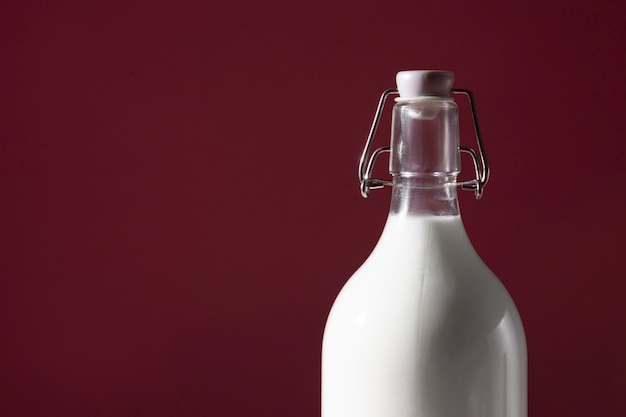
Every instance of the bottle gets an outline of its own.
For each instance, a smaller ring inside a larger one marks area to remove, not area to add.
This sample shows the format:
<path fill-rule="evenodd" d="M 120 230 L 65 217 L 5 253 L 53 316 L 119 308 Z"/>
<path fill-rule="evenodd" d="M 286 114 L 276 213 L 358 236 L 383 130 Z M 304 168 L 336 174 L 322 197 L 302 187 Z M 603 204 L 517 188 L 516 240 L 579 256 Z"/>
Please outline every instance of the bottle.
<path fill-rule="evenodd" d="M 370 189 L 386 185 L 393 187 L 390 211 L 382 234 L 371 255 L 342 288 L 331 309 L 324 332 L 322 348 L 322 417 L 527 417 L 527 364 L 525 334 L 518 311 L 504 286 L 480 259 L 469 240 L 460 217 L 457 198 L 457 187 L 472 188 L 480 198 L 489 173 L 476 121 L 474 117 L 482 165 L 473 150 L 459 147 L 458 109 L 450 93 L 465 93 L 475 110 L 468 90 L 452 90 L 453 73 L 445 71 L 404 71 L 397 74 L 398 90 L 389 90 L 383 94 L 360 166 L 362 192 L 366 197 Z M 386 96 L 397 91 L 399 95 L 393 110 L 391 147 L 375 150 L 366 170 L 364 165 Z M 370 178 L 375 156 L 389 150 L 391 182 Z M 466 183 L 457 182 L 460 165 L 460 151 L 469 152 L 474 159 L 477 179 Z"/>

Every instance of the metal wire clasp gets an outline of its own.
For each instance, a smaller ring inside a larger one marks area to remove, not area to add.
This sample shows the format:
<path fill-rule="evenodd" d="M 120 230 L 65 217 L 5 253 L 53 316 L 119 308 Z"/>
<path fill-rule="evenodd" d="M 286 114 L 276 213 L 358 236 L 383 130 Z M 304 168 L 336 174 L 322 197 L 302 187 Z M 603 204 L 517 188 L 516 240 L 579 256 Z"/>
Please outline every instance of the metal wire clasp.
<path fill-rule="evenodd" d="M 375 160 L 381 153 L 390 152 L 390 147 L 382 147 L 375 150 L 371 156 L 369 156 L 371 147 L 380 119 L 386 100 L 391 95 L 398 95 L 398 89 L 388 89 L 383 92 L 380 98 L 373 121 L 359 164 L 359 177 L 361 193 L 364 198 L 368 198 L 370 189 L 378 189 L 387 185 L 391 185 L 391 181 L 386 180 L 371 178 L 372 171 Z"/>
<path fill-rule="evenodd" d="M 370 154 L 372 143 L 375 136 L 384 106 L 387 99 L 390 95 L 398 95 L 398 89 L 387 89 L 381 95 L 365 146 L 359 162 L 359 177 L 361 193 L 364 198 L 367 198 L 371 189 L 380 189 L 387 185 L 392 185 L 391 181 L 371 177 L 374 164 L 377 157 L 382 153 L 386 153 L 390 152 L 390 147 L 380 147 Z M 457 183 L 462 189 L 469 190 L 474 190 L 476 199 L 481 199 L 485 186 L 489 179 L 490 171 L 479 128 L 472 93 L 466 89 L 452 89 L 453 94 L 461 94 L 466 96 L 469 102 L 472 114 L 473 124 L 478 146 L 478 154 L 474 149 L 467 147 L 459 147 L 459 151 L 469 154 L 472 158 L 474 164 L 476 179 Z M 480 163 L 477 156 L 480 155 Z"/>

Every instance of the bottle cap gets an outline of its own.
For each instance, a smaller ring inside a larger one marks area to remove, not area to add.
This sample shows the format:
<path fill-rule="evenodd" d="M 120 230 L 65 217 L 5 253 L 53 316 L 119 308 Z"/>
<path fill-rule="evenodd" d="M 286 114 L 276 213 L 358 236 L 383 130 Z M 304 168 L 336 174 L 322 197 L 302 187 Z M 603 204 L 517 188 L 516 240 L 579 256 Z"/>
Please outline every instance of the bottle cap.
<path fill-rule="evenodd" d="M 451 71 L 431 70 L 412 70 L 410 71 L 401 71 L 397 73 L 396 79 L 400 100 L 404 100 L 422 97 L 447 97 L 450 95 L 454 79 L 454 75 Z"/>

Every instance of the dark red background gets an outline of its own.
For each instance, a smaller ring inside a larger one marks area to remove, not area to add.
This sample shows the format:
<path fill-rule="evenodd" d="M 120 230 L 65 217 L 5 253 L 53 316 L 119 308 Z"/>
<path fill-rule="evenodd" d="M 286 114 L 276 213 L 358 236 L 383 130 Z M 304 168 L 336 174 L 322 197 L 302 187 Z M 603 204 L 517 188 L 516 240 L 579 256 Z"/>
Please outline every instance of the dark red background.
<path fill-rule="evenodd" d="M 237 1 L 1 2 L 0 15 L 0 416 L 319 416 L 320 342 L 326 315 L 338 290 L 375 244 L 386 216 L 390 194 L 383 190 L 362 201 L 356 177 L 357 162 L 380 92 L 393 85 L 397 69 L 442 68 L 457 72 L 456 86 L 473 90 L 494 175 L 481 202 L 464 192 L 461 206 L 468 231 L 480 254 L 508 287 L 522 314 L 528 337 L 530 416 L 617 416 L 623 411 L 626 370 L 624 240 L 626 221 L 623 121 L 626 107 L 626 2 L 618 1 L 506 2 L 430 1 L 352 2 Z M 464 145 L 473 145 L 466 103 L 461 102 Z M 387 125 L 378 139 L 381 145 L 388 139 Z"/>

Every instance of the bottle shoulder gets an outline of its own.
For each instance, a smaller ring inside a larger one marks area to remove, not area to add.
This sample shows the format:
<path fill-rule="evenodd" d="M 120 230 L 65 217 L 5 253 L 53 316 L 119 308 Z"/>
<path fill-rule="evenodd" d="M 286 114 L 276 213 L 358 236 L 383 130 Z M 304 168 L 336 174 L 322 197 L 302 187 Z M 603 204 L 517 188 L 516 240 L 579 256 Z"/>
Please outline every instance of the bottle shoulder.
<path fill-rule="evenodd" d="M 495 278 L 492 273 L 482 261 L 468 238 L 460 216 L 424 216 L 390 215 L 379 240 L 370 255 L 353 276 L 357 277 L 363 275 L 407 276 L 424 277 L 432 275 L 442 277 L 456 277 L 461 278 L 474 275 L 483 275 Z"/>
<path fill-rule="evenodd" d="M 471 244 L 459 216 L 449 216 L 445 218 L 425 217 L 394 218 L 390 216 L 378 243 L 370 256 L 345 284 L 337 298 L 333 309 L 340 310 L 349 315 L 358 315 L 364 311 L 391 316 L 407 314 L 436 316 L 452 314 L 462 320 L 469 320 L 472 316 L 476 322 L 488 326 L 497 323 L 506 314 L 517 320 L 519 315 L 513 301 L 505 287 L 480 258 Z"/>

